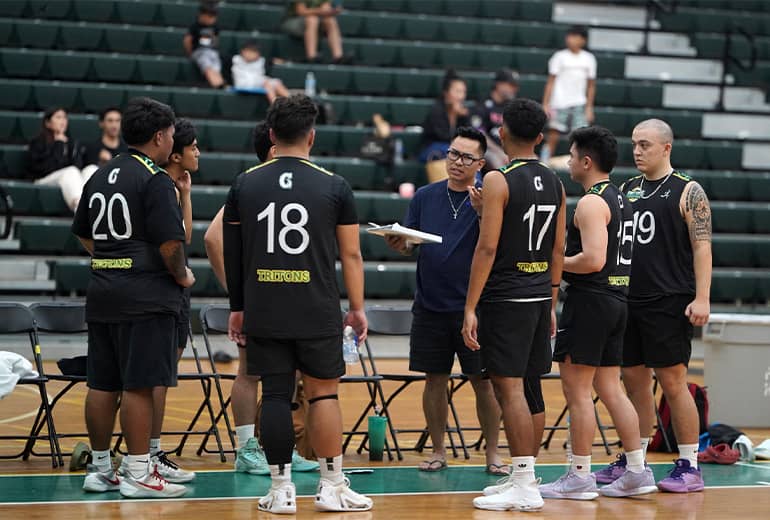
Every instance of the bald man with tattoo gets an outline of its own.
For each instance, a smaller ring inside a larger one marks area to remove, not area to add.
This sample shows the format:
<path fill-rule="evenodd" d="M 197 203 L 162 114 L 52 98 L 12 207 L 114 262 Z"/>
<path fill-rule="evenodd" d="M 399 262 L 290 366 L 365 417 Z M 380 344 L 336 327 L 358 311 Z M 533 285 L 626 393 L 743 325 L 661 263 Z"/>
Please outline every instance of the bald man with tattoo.
<path fill-rule="evenodd" d="M 632 134 L 634 161 L 641 174 L 627 181 L 621 188 L 632 205 L 634 217 L 634 239 L 627 325 L 623 348 L 623 382 L 639 417 L 642 446 L 645 452 L 655 423 L 655 404 L 652 388 L 654 371 L 672 411 L 672 420 L 680 455 L 669 475 L 657 484 L 662 491 L 684 493 L 703 490 L 704 484 L 698 465 L 699 418 L 695 402 L 687 387 L 687 368 L 690 358 L 693 327 L 707 324 L 710 311 L 709 299 L 712 267 L 711 240 L 712 236 L 711 211 L 708 199 L 702 187 L 689 176 L 672 168 L 670 158 L 674 139 L 671 127 L 662 120 L 650 119 L 637 124 Z M 596 473 L 598 483 L 610 483 L 623 474 L 627 462 L 621 455 L 616 463 Z"/>

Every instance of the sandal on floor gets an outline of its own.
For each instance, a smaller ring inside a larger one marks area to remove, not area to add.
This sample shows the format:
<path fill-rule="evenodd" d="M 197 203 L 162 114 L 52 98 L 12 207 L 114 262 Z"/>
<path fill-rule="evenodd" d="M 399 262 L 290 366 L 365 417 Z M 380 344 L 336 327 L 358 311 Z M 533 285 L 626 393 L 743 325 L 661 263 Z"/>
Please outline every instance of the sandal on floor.
<path fill-rule="evenodd" d="M 487 464 L 486 469 L 486 473 L 497 476 L 510 476 L 510 468 L 505 464 L 498 464 L 490 463 L 492 464 Z"/>
<path fill-rule="evenodd" d="M 418 470 L 425 472 L 438 472 L 443 470 L 447 468 L 447 464 L 445 460 L 437 459 L 432 459 L 423 462 L 424 466 L 422 465 L 418 466 Z"/>

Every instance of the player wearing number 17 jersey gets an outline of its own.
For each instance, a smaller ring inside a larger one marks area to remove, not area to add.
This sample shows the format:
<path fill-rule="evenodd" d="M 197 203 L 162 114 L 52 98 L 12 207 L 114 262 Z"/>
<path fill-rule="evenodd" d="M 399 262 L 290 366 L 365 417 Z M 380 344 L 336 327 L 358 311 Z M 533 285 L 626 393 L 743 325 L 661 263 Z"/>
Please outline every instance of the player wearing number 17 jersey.
<path fill-rule="evenodd" d="M 554 307 L 562 272 L 566 220 L 564 189 L 556 174 L 538 160 L 534 149 L 542 140 L 546 116 L 541 106 L 532 100 L 516 99 L 505 104 L 503 116 L 504 124 L 500 132 L 505 152 L 512 160 L 508 166 L 486 175 L 483 188 L 483 208 L 479 238 L 472 264 L 463 328 L 464 342 L 470 349 L 481 351 L 485 367 L 490 376 L 502 411 L 506 437 L 510 446 L 512 475 L 505 484 L 485 488 L 485 496 L 474 499 L 476 508 L 496 510 L 536 510 L 544 505 L 534 473 L 535 460 L 532 412 L 525 397 L 525 377 L 538 377 L 550 371 L 551 359 L 550 337 L 555 326 Z"/>
<path fill-rule="evenodd" d="M 629 292 L 628 320 L 623 349 L 623 381 L 638 414 L 643 448 L 647 445 L 655 420 L 652 372 L 654 371 L 672 412 L 673 424 L 679 449 L 679 456 L 669 476 L 658 483 L 660 490 L 672 492 L 689 492 L 702 490 L 704 486 L 697 460 L 699 433 L 699 422 L 697 408 L 687 386 L 687 367 L 690 357 L 693 326 L 702 326 L 707 322 L 710 310 L 709 299 L 711 276 L 711 212 L 708 200 L 701 186 L 686 175 L 672 168 L 670 158 L 674 135 L 669 125 L 662 120 L 652 119 L 638 123 L 631 136 L 636 167 L 643 174 L 626 182 L 622 188 L 632 205 L 634 213 L 635 233 L 631 282 Z M 618 473 L 609 467 L 596 475 L 609 481 Z M 622 466 L 622 459 L 614 467 Z"/>
<path fill-rule="evenodd" d="M 223 224 L 225 269 L 231 309 L 229 336 L 246 347 L 249 375 L 261 376 L 263 403 L 260 437 L 270 468 L 272 483 L 269 493 L 259 501 L 259 510 L 275 513 L 296 513 L 296 491 L 291 479 L 291 464 L 294 439 L 291 411 L 296 369 L 301 370 L 310 409 L 307 423 L 313 449 L 319 458 L 321 477 L 315 501 L 316 509 L 323 511 L 360 511 L 372 508 L 372 500 L 351 490 L 342 472 L 341 434 L 342 423 L 337 393 L 339 378 L 345 371 L 341 348 L 343 323 L 335 267 L 337 245 L 350 306 L 345 322 L 354 328 L 362 341 L 366 337 L 367 327 L 363 297 L 363 263 L 360 251 L 358 222 L 352 190 L 345 180 L 308 161 L 315 135 L 314 124 L 318 109 L 306 95 L 278 99 L 268 110 L 267 121 L 275 148 L 274 158 L 236 177 L 225 204 Z"/>
<path fill-rule="evenodd" d="M 610 174 L 617 160 L 617 141 L 609 130 L 599 127 L 586 127 L 575 130 L 570 137 L 570 154 L 569 165 L 571 178 L 582 185 L 585 191 L 568 226 L 563 279 L 569 284 L 557 335 L 553 359 L 558 361 L 563 390 L 569 408 L 572 451 L 569 471 L 554 482 L 542 485 L 539 489 L 545 498 L 591 500 L 599 496 L 595 475 L 591 475 L 591 450 L 596 427 L 593 394 L 594 388 L 610 413 L 629 460 L 625 474 L 601 490 L 602 494 L 615 497 L 634 496 L 657 491 L 652 471 L 645 467 L 639 439 L 638 418 L 620 383 L 620 368 L 627 311 L 626 298 L 632 266 L 633 222 L 631 204 L 610 180 Z"/>
<path fill-rule="evenodd" d="M 98 169 L 86 185 L 71 228 L 91 255 L 91 273 L 86 302 L 86 318 L 89 324 L 87 381 L 89 389 L 86 401 L 86 421 L 95 463 L 90 467 L 83 486 L 86 491 L 96 492 L 118 490 L 127 498 L 166 498 L 185 494 L 186 487 L 166 482 L 150 465 L 149 442 L 153 412 L 152 389 L 156 386 L 176 386 L 176 320 L 182 300 L 182 288 L 191 286 L 195 278 L 186 266 L 183 245 L 185 234 L 172 180 L 159 165 L 167 162 L 173 145 L 174 114 L 170 107 L 148 98 L 137 98 L 128 103 L 122 119 L 122 133 L 130 149 Z M 110 464 L 109 450 L 119 398 L 121 425 L 128 449 L 126 474 L 119 478 Z"/>

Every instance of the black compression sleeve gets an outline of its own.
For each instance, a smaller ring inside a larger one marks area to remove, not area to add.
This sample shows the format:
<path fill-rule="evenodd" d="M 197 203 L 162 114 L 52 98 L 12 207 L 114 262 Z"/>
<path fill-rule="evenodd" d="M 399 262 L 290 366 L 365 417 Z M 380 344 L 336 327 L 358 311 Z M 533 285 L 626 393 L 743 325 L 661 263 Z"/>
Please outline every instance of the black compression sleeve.
<path fill-rule="evenodd" d="M 231 312 L 235 312 L 242 311 L 244 306 L 243 266 L 242 247 L 241 226 L 232 224 L 225 222 L 223 225 L 224 261 L 227 285 L 229 293 L 230 307 Z"/>

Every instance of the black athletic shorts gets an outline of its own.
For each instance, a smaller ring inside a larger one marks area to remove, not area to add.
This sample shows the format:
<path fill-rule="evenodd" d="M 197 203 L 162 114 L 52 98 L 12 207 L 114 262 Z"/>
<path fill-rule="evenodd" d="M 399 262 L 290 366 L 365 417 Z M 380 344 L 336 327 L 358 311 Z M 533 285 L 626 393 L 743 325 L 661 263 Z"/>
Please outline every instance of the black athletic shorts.
<path fill-rule="evenodd" d="M 652 368 L 660 368 L 681 364 L 688 366 L 691 354 L 691 342 L 693 335 L 693 327 L 685 313 L 685 309 L 693 299 L 693 295 L 671 295 L 649 302 L 628 302 L 628 318 L 623 347 L 623 366 L 628 367 L 642 365 Z"/>
<path fill-rule="evenodd" d="M 496 302 L 482 303 L 479 307 L 479 321 L 478 338 L 481 349 L 483 366 L 489 374 L 506 377 L 519 377 L 544 375 L 551 371 L 552 354 L 550 338 L 551 314 L 551 299 L 537 302 Z"/>
<path fill-rule="evenodd" d="M 246 352 L 247 374 L 253 376 L 259 376 L 294 373 L 297 369 L 306 375 L 319 379 L 336 379 L 345 374 L 345 365 L 342 352 L 342 334 L 333 336 L 309 339 L 286 339 L 247 337 Z"/>
<path fill-rule="evenodd" d="M 158 314 L 125 322 L 111 323 L 90 322 L 88 329 L 87 383 L 89 388 L 110 392 L 148 388 L 159 386 L 171 387 L 177 385 L 177 316 L 170 314 Z"/>
<path fill-rule="evenodd" d="M 459 360 L 462 373 L 466 375 L 477 375 L 482 373 L 481 358 L 480 352 L 471 350 L 465 346 L 461 333 L 464 316 L 464 312 L 433 312 L 419 305 L 415 304 L 412 310 L 413 316 L 410 337 L 409 370 L 433 374 L 451 374 L 456 353 Z"/>
<path fill-rule="evenodd" d="M 185 349 L 188 342 L 188 336 L 191 304 L 190 295 L 190 288 L 185 288 L 183 292 L 183 297 L 180 312 L 177 318 L 177 327 L 178 349 Z"/>
<path fill-rule="evenodd" d="M 613 296 L 569 288 L 567 293 L 558 327 L 553 359 L 558 362 L 564 362 L 568 354 L 572 363 L 597 367 L 602 366 L 618 366 L 622 364 L 623 339 L 626 325 L 627 311 L 627 303 Z"/>

